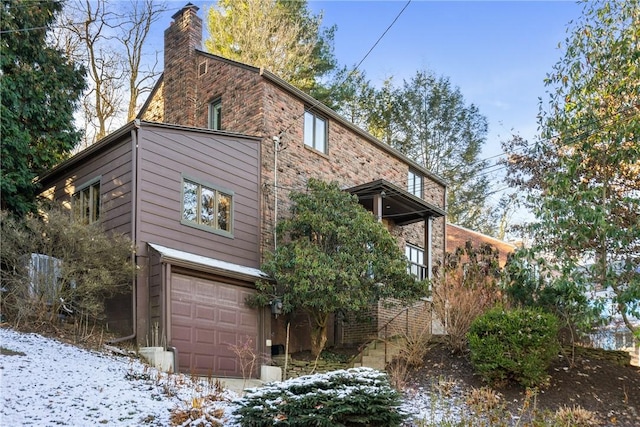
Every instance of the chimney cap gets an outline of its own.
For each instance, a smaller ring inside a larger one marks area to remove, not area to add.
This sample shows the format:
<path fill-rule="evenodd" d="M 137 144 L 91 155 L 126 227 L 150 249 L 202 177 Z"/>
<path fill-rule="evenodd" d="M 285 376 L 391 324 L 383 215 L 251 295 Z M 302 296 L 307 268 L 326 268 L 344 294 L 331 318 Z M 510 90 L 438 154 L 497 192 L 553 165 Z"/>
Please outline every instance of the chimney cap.
<path fill-rule="evenodd" d="M 199 7 L 189 2 L 180 10 L 174 14 L 171 18 L 174 19 L 179 16 L 184 14 L 185 11 L 189 9 L 193 9 L 196 14 L 199 9 Z"/>

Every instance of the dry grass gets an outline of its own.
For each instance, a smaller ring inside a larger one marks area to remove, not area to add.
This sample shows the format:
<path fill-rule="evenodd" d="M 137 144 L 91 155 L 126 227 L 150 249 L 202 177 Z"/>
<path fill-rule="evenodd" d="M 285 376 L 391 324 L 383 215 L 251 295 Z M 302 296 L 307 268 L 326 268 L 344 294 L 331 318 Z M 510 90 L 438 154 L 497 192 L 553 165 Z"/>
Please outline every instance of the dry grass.
<path fill-rule="evenodd" d="M 490 411 L 498 408 L 501 403 L 501 397 L 499 393 L 487 386 L 479 388 L 473 388 L 467 393 L 466 400 L 467 405 L 468 405 L 477 412 Z"/>
<path fill-rule="evenodd" d="M 595 413 L 579 406 L 569 407 L 564 406 L 555 411 L 554 418 L 558 426 L 584 427 L 595 426 L 599 425 L 598 418 Z"/>

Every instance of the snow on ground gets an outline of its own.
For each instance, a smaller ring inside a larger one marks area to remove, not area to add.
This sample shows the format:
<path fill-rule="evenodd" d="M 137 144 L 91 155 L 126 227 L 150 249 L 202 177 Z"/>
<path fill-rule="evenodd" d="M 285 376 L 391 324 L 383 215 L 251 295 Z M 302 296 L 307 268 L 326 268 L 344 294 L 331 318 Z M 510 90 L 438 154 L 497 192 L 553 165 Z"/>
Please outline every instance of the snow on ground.
<path fill-rule="evenodd" d="M 193 379 L 183 375 L 166 375 L 133 358 L 87 350 L 35 334 L 24 334 L 5 328 L 0 328 L 0 346 L 3 350 L 0 356 L 0 426 L 33 425 L 43 426 L 54 425 L 89 426 L 102 424 L 112 426 L 132 426 L 141 425 L 164 426 L 171 425 L 171 410 L 200 407 L 204 409 L 191 425 L 207 425 L 206 420 L 214 420 L 231 427 L 239 425 L 232 415 L 238 395 L 230 390 L 222 390 L 210 379 Z M 433 399 L 433 393 L 423 390 L 415 390 L 408 394 L 402 407 L 417 421 L 435 422 L 441 419 L 451 420 L 457 418 L 458 411 L 441 399 Z M 186 425 L 190 418 L 184 416 L 182 424 Z"/>

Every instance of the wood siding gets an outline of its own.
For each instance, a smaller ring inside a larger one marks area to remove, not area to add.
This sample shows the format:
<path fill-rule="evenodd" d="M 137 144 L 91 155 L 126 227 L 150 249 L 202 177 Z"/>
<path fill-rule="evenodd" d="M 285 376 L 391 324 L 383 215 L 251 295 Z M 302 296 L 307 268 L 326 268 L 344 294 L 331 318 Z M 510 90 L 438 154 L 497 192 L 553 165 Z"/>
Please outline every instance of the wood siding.
<path fill-rule="evenodd" d="M 148 125 L 139 134 L 138 242 L 154 243 L 195 254 L 250 267 L 259 268 L 259 226 L 260 214 L 258 206 L 259 182 L 259 143 L 253 140 L 227 136 L 214 133 L 159 127 Z M 233 238 L 182 224 L 181 219 L 182 175 L 194 178 L 233 191 Z"/>
<path fill-rule="evenodd" d="M 106 231 L 111 231 L 125 234 L 131 236 L 132 167 L 131 138 L 129 134 L 127 137 L 106 146 L 94 155 L 74 163 L 42 181 L 45 196 L 51 200 L 63 202 L 67 207 L 71 208 L 71 197 L 78 187 L 82 186 L 100 176 L 101 209 L 100 218 Z"/>

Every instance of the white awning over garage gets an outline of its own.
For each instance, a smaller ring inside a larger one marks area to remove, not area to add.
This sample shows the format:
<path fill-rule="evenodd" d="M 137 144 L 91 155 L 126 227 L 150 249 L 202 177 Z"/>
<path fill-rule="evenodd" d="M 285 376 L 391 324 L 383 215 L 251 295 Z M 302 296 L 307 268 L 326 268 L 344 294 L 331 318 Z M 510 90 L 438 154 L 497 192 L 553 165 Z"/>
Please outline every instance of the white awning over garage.
<path fill-rule="evenodd" d="M 240 265 L 187 252 L 166 247 L 156 244 L 149 243 L 149 246 L 158 252 L 162 257 L 164 262 L 188 268 L 193 268 L 201 271 L 205 271 L 230 277 L 236 278 L 241 280 L 254 281 L 258 279 L 268 279 L 267 275 L 259 269 Z"/>

